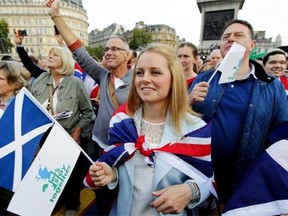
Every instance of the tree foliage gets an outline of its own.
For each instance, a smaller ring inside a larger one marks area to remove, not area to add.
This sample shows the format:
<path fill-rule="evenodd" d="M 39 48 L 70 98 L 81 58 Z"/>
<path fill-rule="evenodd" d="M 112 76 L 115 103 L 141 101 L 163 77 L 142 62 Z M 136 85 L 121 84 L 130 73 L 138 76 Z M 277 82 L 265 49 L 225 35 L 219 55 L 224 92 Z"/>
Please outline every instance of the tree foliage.
<path fill-rule="evenodd" d="M 140 29 L 136 29 L 132 30 L 132 38 L 130 44 L 129 43 L 130 48 L 135 50 L 139 47 L 144 47 L 148 44 L 152 42 L 152 34 L 149 32 L 144 31 L 146 30 Z"/>
<path fill-rule="evenodd" d="M 0 52 L 2 53 L 6 53 L 12 49 L 13 45 L 10 41 L 9 36 L 9 25 L 4 19 L 0 19 Z"/>
<path fill-rule="evenodd" d="M 95 56 L 100 60 L 102 60 L 102 56 L 104 55 L 104 48 L 105 50 L 104 46 L 101 45 L 97 47 L 91 47 L 87 46 L 86 49 L 91 56 Z"/>

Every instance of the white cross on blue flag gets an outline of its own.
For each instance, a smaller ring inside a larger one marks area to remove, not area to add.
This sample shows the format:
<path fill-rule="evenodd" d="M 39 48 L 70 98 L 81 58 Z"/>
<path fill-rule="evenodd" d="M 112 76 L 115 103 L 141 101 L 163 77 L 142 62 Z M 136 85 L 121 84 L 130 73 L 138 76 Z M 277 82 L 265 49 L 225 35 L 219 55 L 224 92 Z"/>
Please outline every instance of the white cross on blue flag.
<path fill-rule="evenodd" d="M 49 127 L 53 124 L 54 120 L 48 115 L 46 113 L 38 102 L 32 96 L 27 89 L 23 88 L 17 95 L 4 113 L 0 120 L 0 174 L 0 186 L 10 190 L 15 191 L 31 164 L 40 140 Z"/>

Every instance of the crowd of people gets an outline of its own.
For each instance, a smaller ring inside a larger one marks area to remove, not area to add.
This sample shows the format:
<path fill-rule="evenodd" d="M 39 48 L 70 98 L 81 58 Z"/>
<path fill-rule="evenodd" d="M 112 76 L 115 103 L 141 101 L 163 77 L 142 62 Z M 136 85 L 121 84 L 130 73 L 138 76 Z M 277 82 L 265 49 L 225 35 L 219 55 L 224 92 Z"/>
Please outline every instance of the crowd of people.
<path fill-rule="evenodd" d="M 15 33 L 15 44 L 21 62 L 10 59 L 0 61 L 0 118 L 21 87 L 27 87 L 32 94 L 52 116 L 63 111 L 71 111 L 71 117 L 58 120 L 61 125 L 83 149 L 87 151 L 87 145 L 93 145 L 95 163 L 86 167 L 84 155 L 80 156 L 69 180 L 56 206 L 55 211 L 64 204 L 66 211 L 65 215 L 75 215 L 80 205 L 80 190 L 84 185 L 94 191 L 96 196 L 96 215 L 157 215 L 166 214 L 189 215 L 220 215 L 255 161 L 272 143 L 269 136 L 288 121 L 288 88 L 287 53 L 280 49 L 275 49 L 264 56 L 261 64 L 250 59 L 250 54 L 256 46 L 253 28 L 250 23 L 244 20 L 235 19 L 227 23 L 221 36 L 219 49 L 214 49 L 206 62 L 201 61 L 195 44 L 184 42 L 175 50 L 167 45 L 151 43 L 139 53 L 130 49 L 127 39 L 113 34 L 107 42 L 101 63 L 87 52 L 80 40 L 73 32 L 61 16 L 59 1 L 46 0 L 48 13 L 58 30 L 57 40 L 59 45 L 52 48 L 46 61 L 42 64 L 32 55 L 27 53 L 23 45 L 23 37 Z M 246 49 L 238 69 L 235 81 L 218 85 L 222 72 L 217 69 L 233 44 L 237 43 Z M 0 214 L 9 214 L 6 210 L 13 193 L 0 186 Z M 288 213 L 288 206 L 285 212 L 277 212 L 281 214 Z M 287 138 L 287 133 L 281 137 Z M 273 187 L 273 182 L 268 186 Z"/>

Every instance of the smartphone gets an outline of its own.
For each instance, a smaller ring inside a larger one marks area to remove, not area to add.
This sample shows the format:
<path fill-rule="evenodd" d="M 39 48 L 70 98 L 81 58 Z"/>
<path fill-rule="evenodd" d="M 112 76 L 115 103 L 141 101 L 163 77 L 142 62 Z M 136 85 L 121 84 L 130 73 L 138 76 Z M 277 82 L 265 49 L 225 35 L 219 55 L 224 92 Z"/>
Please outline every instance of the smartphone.
<path fill-rule="evenodd" d="M 59 35 L 60 34 L 56 26 L 54 24 L 54 27 L 55 35 Z"/>
<path fill-rule="evenodd" d="M 18 30 L 18 35 L 24 37 L 24 36 L 28 36 L 27 31 L 25 30 Z"/>

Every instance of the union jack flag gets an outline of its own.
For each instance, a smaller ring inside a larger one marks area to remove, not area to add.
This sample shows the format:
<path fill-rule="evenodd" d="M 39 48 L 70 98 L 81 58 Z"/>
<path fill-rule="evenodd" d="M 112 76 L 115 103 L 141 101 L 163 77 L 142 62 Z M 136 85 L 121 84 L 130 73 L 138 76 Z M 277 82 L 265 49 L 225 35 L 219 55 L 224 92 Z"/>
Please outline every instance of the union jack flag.
<path fill-rule="evenodd" d="M 108 143 L 109 147 L 104 150 L 104 155 L 97 161 L 101 162 L 105 162 L 111 166 L 116 166 L 120 165 L 131 158 L 137 150 L 146 157 L 146 164 L 153 167 L 154 163 L 153 158 L 154 154 L 161 155 L 161 153 L 170 153 L 173 155 L 172 159 L 177 158 L 175 161 L 167 160 L 167 163 L 181 171 L 192 178 L 199 181 L 206 181 L 213 177 L 211 161 L 211 123 L 201 125 L 201 127 L 184 135 L 178 142 L 170 142 L 160 148 L 152 149 L 144 149 L 143 144 L 145 141 L 145 135 L 139 136 L 133 119 L 126 114 L 126 106 L 125 104 L 117 109 L 110 122 L 109 139 Z M 87 174 L 85 186 L 90 185 L 91 181 Z M 212 194 L 216 194 L 214 190 Z M 181 162 L 179 164 L 179 158 Z"/>

